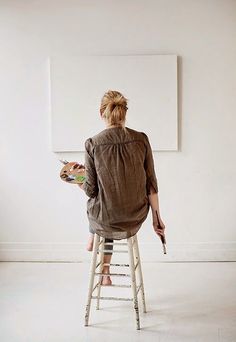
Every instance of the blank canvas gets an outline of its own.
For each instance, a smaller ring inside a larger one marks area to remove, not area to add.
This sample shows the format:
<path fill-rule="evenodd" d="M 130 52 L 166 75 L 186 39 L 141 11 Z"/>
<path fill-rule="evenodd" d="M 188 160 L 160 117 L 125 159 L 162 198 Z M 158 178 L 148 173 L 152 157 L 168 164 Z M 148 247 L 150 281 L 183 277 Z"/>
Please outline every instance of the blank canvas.
<path fill-rule="evenodd" d="M 119 90 L 128 100 L 128 106 L 126 126 L 139 131 L 145 132 L 148 136 L 153 150 L 177 150 L 177 55 L 123 55 L 109 56 L 63 56 L 50 58 L 51 140 L 52 150 L 56 152 L 69 151 L 84 151 L 84 143 L 86 139 L 102 131 L 105 127 L 105 123 L 101 120 L 99 110 L 102 96 L 108 90 Z"/>

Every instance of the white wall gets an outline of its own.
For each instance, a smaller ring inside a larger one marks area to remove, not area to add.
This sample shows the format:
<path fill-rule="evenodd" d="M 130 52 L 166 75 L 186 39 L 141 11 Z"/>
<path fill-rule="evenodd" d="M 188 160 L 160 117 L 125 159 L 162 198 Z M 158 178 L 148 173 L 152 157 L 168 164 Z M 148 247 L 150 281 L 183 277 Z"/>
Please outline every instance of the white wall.
<path fill-rule="evenodd" d="M 0 3 L 0 32 L 1 52 L 0 56 L 1 108 L 1 180 L 0 184 L 1 200 L 0 260 L 89 260 L 91 254 L 84 249 L 88 234 L 88 223 L 86 213 L 86 196 L 79 188 L 63 183 L 58 177 L 60 166 L 57 159 L 62 157 L 83 162 L 85 156 L 80 153 L 54 154 L 50 149 L 48 72 L 45 62 L 49 55 L 59 55 L 63 52 L 74 54 L 179 54 L 179 152 L 154 152 L 156 171 L 159 182 L 159 190 L 161 213 L 166 226 L 167 246 L 168 254 L 164 256 L 161 249 L 161 243 L 152 230 L 150 214 L 140 232 L 139 239 L 143 260 L 236 260 L 235 214 L 234 210 L 236 193 L 235 180 L 236 170 L 235 135 L 236 121 L 235 109 L 236 71 L 236 2 L 227 0 L 167 0 L 113 1 L 109 0 L 91 1 L 2 1 Z M 99 117 L 98 112 L 93 114 L 95 124 Z"/>

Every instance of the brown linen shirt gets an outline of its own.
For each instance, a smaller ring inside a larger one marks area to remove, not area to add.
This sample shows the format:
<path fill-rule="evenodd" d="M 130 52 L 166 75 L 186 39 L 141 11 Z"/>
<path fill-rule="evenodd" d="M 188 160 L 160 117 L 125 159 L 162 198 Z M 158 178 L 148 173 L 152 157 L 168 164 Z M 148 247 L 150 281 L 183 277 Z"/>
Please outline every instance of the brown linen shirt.
<path fill-rule="evenodd" d="M 150 206 L 148 198 L 151 185 L 158 193 L 158 186 L 154 166 L 152 151 L 149 140 L 146 134 L 127 127 L 125 132 L 121 126 L 107 128 L 85 141 L 85 165 L 86 179 L 83 186 L 84 191 L 89 198 L 87 202 L 87 214 L 90 226 L 99 235 L 106 238 L 115 239 L 125 239 L 136 234 L 147 217 Z"/>

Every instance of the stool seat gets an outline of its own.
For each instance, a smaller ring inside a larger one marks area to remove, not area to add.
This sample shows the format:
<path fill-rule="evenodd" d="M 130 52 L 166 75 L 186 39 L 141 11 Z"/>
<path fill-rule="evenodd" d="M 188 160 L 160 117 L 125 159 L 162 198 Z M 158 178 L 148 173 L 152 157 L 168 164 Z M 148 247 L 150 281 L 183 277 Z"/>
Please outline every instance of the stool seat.
<path fill-rule="evenodd" d="M 85 326 L 89 326 L 89 319 L 91 303 L 92 298 L 97 300 L 96 309 L 99 309 L 100 300 L 115 300 L 132 301 L 135 315 L 136 329 L 140 330 L 139 306 L 138 303 L 138 293 L 141 293 L 143 312 L 146 313 L 146 308 L 144 288 L 143 278 L 141 264 L 138 242 L 137 234 L 126 239 L 126 242 L 105 242 L 105 238 L 95 233 L 94 236 L 94 240 L 91 263 L 90 265 L 88 294 L 85 312 Z M 128 253 L 129 259 L 129 263 L 104 263 L 104 252 L 110 252 L 110 250 L 106 249 L 106 245 L 112 245 L 116 246 L 117 245 L 125 246 L 128 248 L 123 250 L 113 249 L 113 253 Z M 100 296 L 102 286 L 109 287 L 132 288 L 132 298 L 109 296 Z M 105 285 L 101 284 L 103 275 L 109 275 L 113 277 L 124 277 L 131 278 L 131 282 L 129 285 L 116 283 L 118 284 Z M 129 273 L 102 273 L 103 266 L 128 267 Z M 98 278 L 98 282 L 94 284 L 96 275 Z M 97 288 L 97 295 L 92 295 Z"/>

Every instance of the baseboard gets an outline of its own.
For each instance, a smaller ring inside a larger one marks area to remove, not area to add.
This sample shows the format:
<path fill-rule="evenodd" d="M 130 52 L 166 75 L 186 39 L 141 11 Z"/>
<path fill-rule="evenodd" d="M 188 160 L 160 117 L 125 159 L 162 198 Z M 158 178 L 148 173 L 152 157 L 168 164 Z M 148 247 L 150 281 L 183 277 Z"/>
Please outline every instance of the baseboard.
<path fill-rule="evenodd" d="M 232 242 L 220 242 L 174 243 L 167 244 L 167 254 L 163 254 L 161 242 L 157 241 L 156 243 L 139 243 L 140 254 L 142 262 L 187 262 L 196 261 L 200 262 L 209 261 L 236 261 L 236 241 Z M 49 262 L 89 262 L 91 258 L 91 252 L 86 251 L 86 245 L 81 243 L 45 243 L 23 242 L 2 242 L 0 245 L 0 261 Z M 115 253 L 113 258 L 117 258 L 121 260 L 127 258 L 125 253 Z M 114 246 L 114 250 L 121 247 Z M 127 249 L 126 245 L 124 248 Z"/>

